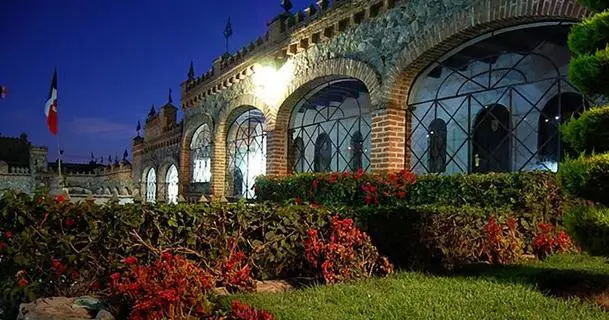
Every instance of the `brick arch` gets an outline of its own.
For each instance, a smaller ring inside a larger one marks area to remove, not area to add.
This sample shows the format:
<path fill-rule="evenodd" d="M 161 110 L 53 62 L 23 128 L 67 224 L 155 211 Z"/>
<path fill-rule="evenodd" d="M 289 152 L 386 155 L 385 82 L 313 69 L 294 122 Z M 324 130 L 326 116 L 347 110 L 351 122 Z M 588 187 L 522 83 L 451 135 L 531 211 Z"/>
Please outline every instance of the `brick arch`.
<path fill-rule="evenodd" d="M 380 74 L 370 66 L 364 62 L 356 60 L 343 58 L 336 58 L 323 61 L 315 64 L 306 70 L 291 82 L 284 95 L 281 104 L 274 115 L 274 119 L 270 120 L 268 125 L 269 131 L 267 145 L 267 174 L 279 176 L 283 176 L 288 174 L 287 144 L 288 142 L 287 135 L 291 113 L 294 106 L 300 99 L 310 91 L 327 81 L 344 78 L 352 78 L 357 79 L 363 82 L 367 89 L 371 100 L 371 109 L 375 109 L 379 102 L 382 82 Z"/>
<path fill-rule="evenodd" d="M 167 186 L 165 185 L 166 177 L 168 171 L 171 165 L 175 165 L 178 170 L 178 177 L 181 182 L 183 178 L 182 172 L 180 170 L 180 165 L 178 160 L 172 156 L 165 156 L 161 161 L 158 167 L 157 176 L 157 201 L 165 201 L 166 192 Z"/>
<path fill-rule="evenodd" d="M 184 178 L 180 179 L 179 192 L 185 196 L 189 192 L 189 188 L 192 175 L 192 169 L 191 162 L 192 162 L 190 146 L 194 134 L 198 128 L 204 124 L 208 125 L 213 136 L 214 125 L 212 116 L 206 113 L 198 114 L 188 119 L 184 127 L 181 143 L 180 154 L 180 162 L 179 171 Z"/>
<path fill-rule="evenodd" d="M 408 94 L 418 75 L 432 63 L 461 44 L 495 30 L 536 22 L 561 21 L 579 21 L 590 13 L 574 0 L 489 0 L 476 2 L 474 6 L 456 13 L 425 31 L 415 40 L 409 43 L 401 52 L 397 59 L 395 66 L 387 77 L 383 90 L 384 101 L 390 109 L 405 109 Z"/>
<path fill-rule="evenodd" d="M 234 100 L 215 117 L 217 125 L 214 128 L 213 132 L 212 157 L 212 177 L 211 186 L 213 199 L 222 199 L 225 195 L 226 183 L 227 161 L 226 138 L 230 124 L 241 114 L 249 109 L 259 109 L 265 116 L 265 127 L 267 126 L 268 116 L 271 111 L 271 108 L 253 95 L 245 95 Z"/>

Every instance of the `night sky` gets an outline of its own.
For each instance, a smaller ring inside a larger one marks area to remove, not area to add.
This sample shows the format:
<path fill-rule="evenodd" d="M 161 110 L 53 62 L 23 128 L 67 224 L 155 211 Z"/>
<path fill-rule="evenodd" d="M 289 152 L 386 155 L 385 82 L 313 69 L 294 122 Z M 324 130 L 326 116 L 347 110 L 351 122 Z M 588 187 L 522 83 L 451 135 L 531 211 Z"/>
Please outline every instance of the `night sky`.
<path fill-rule="evenodd" d="M 232 19 L 233 35 L 230 41 L 230 51 L 234 52 L 266 32 L 266 23 L 282 11 L 279 0 L 170 0 L 166 1 L 156 0 L 2 0 L 0 4 L 0 83 L 8 88 L 8 97 L 0 100 L 0 135 L 5 136 L 18 136 L 24 131 L 34 145 L 45 145 L 49 147 L 49 161 L 56 160 L 58 141 L 64 152 L 64 160 L 72 162 L 88 162 L 92 151 L 96 157 L 121 156 L 126 148 L 131 156 L 131 140 L 136 134 L 137 120 L 144 120 L 152 104 L 157 108 L 167 102 L 168 89 L 172 87 L 174 104 L 179 107 L 180 83 L 185 80 L 189 62 L 193 60 L 197 77 L 210 68 L 213 59 L 223 54 L 225 46 L 223 32 L 228 16 Z M 49 133 L 44 114 L 44 104 L 48 96 L 54 66 L 58 73 L 58 100 L 59 134 L 58 139 Z M 311 4 L 314 0 L 293 0 L 294 7 L 299 9 Z"/>

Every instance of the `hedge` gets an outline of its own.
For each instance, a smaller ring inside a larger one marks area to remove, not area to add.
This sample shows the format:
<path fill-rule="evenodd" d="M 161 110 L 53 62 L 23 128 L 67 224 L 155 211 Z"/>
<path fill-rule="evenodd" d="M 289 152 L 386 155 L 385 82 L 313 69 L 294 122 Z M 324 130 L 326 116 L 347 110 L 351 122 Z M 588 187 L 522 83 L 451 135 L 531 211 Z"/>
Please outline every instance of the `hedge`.
<path fill-rule="evenodd" d="M 577 197 L 608 205 L 609 201 L 609 153 L 604 154 L 594 155 L 589 157 L 581 156 L 575 159 L 567 159 L 562 162 L 559 172 L 559 176 L 565 192 Z"/>
<path fill-rule="evenodd" d="M 9 192 L 0 201 L 0 288 L 3 302 L 13 310 L 21 301 L 50 296 L 76 296 L 90 294 L 107 287 L 108 278 L 119 266 L 122 259 L 133 256 L 143 264 L 151 264 L 159 258 L 149 248 L 172 248 L 173 253 L 180 254 L 204 264 L 209 264 L 228 254 L 229 247 L 228 240 L 235 239 L 239 249 L 252 259 L 252 274 L 257 279 L 309 276 L 311 271 L 304 255 L 304 240 L 309 229 L 318 229 L 328 225 L 332 213 L 326 209 L 307 206 L 281 206 L 273 204 L 248 205 L 244 203 L 228 204 L 157 206 L 135 204 L 127 205 L 110 204 L 101 206 L 84 203 L 73 204 L 38 195 L 33 199 L 28 195 Z M 28 282 L 18 284 L 18 278 Z"/>
<path fill-rule="evenodd" d="M 377 205 L 423 205 L 427 204 L 461 206 L 465 205 L 494 208 L 505 207 L 512 210 L 543 216 L 561 215 L 561 197 L 559 184 L 555 174 L 544 172 L 523 172 L 521 173 L 496 173 L 446 176 L 426 175 L 416 177 L 416 182 L 409 177 L 403 188 L 403 197 L 391 197 L 381 198 Z M 287 202 L 295 200 L 328 205 L 347 205 L 358 206 L 365 205 L 363 188 L 369 188 L 369 184 L 377 187 L 379 194 L 387 183 L 386 174 L 341 174 L 339 180 L 334 180 L 333 174 L 311 173 L 283 177 L 261 176 L 256 181 L 256 196 L 261 201 Z"/>
<path fill-rule="evenodd" d="M 578 153 L 583 153 L 588 154 L 609 152 L 609 106 L 590 109 L 583 113 L 579 118 L 570 120 L 561 126 L 561 134 L 565 142 L 574 150 Z"/>
<path fill-rule="evenodd" d="M 565 216 L 564 221 L 566 228 L 582 248 L 591 254 L 598 255 L 609 256 L 609 208 L 596 207 L 588 205 L 581 205 L 571 208 Z"/>
<path fill-rule="evenodd" d="M 585 55 L 604 49 L 609 41 L 609 12 L 605 11 L 586 19 L 580 23 L 572 26 L 568 38 L 568 47 L 574 55 Z"/>

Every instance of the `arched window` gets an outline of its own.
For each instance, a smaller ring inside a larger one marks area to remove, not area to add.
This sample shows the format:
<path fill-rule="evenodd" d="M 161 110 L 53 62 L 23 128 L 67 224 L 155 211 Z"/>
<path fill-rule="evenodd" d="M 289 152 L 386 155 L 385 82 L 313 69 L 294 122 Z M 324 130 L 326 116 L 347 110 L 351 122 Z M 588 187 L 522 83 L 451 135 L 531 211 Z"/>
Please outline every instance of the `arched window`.
<path fill-rule="evenodd" d="M 167 195 L 167 202 L 171 204 L 176 204 L 178 199 L 178 186 L 179 182 L 178 171 L 175 165 L 171 165 L 167 172 L 166 177 Z"/>
<path fill-rule="evenodd" d="M 266 170 L 266 134 L 264 131 L 264 124 L 265 118 L 261 111 L 252 108 L 239 115 L 232 123 L 229 128 L 227 139 L 228 165 L 228 173 L 233 175 L 233 177 L 228 177 L 229 181 L 234 181 L 233 189 L 229 191 L 228 195 L 234 195 L 238 197 L 244 197 L 249 199 L 254 198 L 255 194 L 253 189 L 256 176 L 265 174 Z"/>
<path fill-rule="evenodd" d="M 291 170 L 296 173 L 318 171 L 328 171 L 347 172 L 359 169 L 368 170 L 370 166 L 370 136 L 371 128 L 370 99 L 368 90 L 362 81 L 352 78 L 331 79 L 319 85 L 313 87 L 297 101 L 291 112 L 288 137 L 292 141 L 299 141 L 293 147 L 298 149 L 293 151 L 291 155 L 299 155 L 299 161 L 293 158 Z"/>
<path fill-rule="evenodd" d="M 314 172 L 327 172 L 331 171 L 332 149 L 332 142 L 329 136 L 325 133 L 321 133 L 316 140 L 315 144 L 314 167 Z"/>
<path fill-rule="evenodd" d="M 194 183 L 205 183 L 210 182 L 211 178 L 211 149 L 210 151 L 211 133 L 207 124 L 203 124 L 198 128 L 193 136 L 191 144 L 192 158 L 193 174 L 192 178 Z"/>
<path fill-rule="evenodd" d="M 351 159 L 351 171 L 355 172 L 360 169 L 363 169 L 363 163 L 362 163 L 364 152 L 364 139 L 362 135 L 359 131 L 356 131 L 351 138 L 351 144 L 349 148 L 352 154 Z"/>
<path fill-rule="evenodd" d="M 429 136 L 428 140 L 429 150 L 429 167 L 428 169 L 430 173 L 441 173 L 445 171 L 446 163 L 446 153 L 447 127 L 445 121 L 442 119 L 434 119 L 429 126 Z"/>
<path fill-rule="evenodd" d="M 290 158 L 289 162 L 291 167 L 293 171 L 298 172 L 304 172 L 305 168 L 306 161 L 304 151 L 304 140 L 300 137 L 296 137 L 292 143 L 290 147 L 290 152 L 289 154 Z"/>
<path fill-rule="evenodd" d="M 561 124 L 565 123 L 573 117 L 577 118 L 585 110 L 585 101 L 582 95 L 571 92 L 567 92 L 553 97 L 549 100 L 541 111 L 538 123 L 538 158 L 543 167 L 552 171 L 557 171 L 558 163 L 564 158 L 565 154 L 576 157 L 576 153 L 571 150 L 561 139 L 559 129 Z"/>
<path fill-rule="evenodd" d="M 154 203 L 156 200 L 156 173 L 154 169 L 155 168 L 150 168 L 147 174 L 146 179 L 146 201 L 150 203 Z"/>
<path fill-rule="evenodd" d="M 511 158 L 510 141 L 510 122 L 511 116 L 509 111 L 504 105 L 494 104 L 481 110 L 477 115 L 474 123 L 472 147 L 474 160 L 472 172 L 503 172 L 510 171 Z"/>
<path fill-rule="evenodd" d="M 527 171 L 540 169 L 548 159 L 556 164 L 561 153 L 557 120 L 573 111 L 564 108 L 579 108 L 583 102 L 575 87 L 567 79 L 568 62 L 571 53 L 565 44 L 571 27 L 549 21 L 537 24 L 523 24 L 514 28 L 493 30 L 449 50 L 425 70 L 419 74 L 409 90 L 407 106 L 408 149 L 411 170 L 417 174 L 440 172 L 447 174 L 481 172 Z M 438 137 L 431 127 L 435 119 L 444 119 L 445 138 Z"/>

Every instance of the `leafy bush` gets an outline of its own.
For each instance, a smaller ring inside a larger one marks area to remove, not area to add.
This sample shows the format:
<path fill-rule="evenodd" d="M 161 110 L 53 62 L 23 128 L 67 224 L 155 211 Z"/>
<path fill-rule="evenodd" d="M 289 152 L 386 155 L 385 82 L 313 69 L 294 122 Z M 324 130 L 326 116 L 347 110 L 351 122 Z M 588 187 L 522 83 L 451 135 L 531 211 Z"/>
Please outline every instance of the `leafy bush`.
<path fill-rule="evenodd" d="M 609 11 L 605 11 L 586 19 L 580 23 L 573 25 L 568 37 L 568 46 L 572 53 L 576 55 L 582 55 L 591 54 L 599 50 L 605 49 L 606 46 L 609 41 Z"/>
<path fill-rule="evenodd" d="M 128 317 L 133 320 L 144 319 L 210 319 L 241 319 L 245 320 L 264 319 L 272 319 L 272 315 L 264 311 L 259 311 L 241 303 L 235 302 L 229 314 L 225 316 L 220 304 L 215 303 L 212 290 L 214 286 L 212 278 L 213 271 L 204 270 L 182 256 L 175 256 L 165 251 L 160 258 L 151 265 L 139 265 L 135 257 L 129 257 L 123 260 L 128 266 L 128 270 L 111 275 L 111 289 L 114 296 L 120 299 L 127 300 L 131 306 Z M 244 276 L 249 277 L 249 273 Z"/>
<path fill-rule="evenodd" d="M 609 256 L 609 208 L 596 207 L 589 205 L 578 205 L 567 211 L 564 220 L 564 224 L 569 232 L 583 249 L 593 255 L 598 255 Z"/>
<path fill-rule="evenodd" d="M 297 203 L 303 201 L 322 204 L 363 205 L 372 205 L 393 203 L 405 198 L 411 186 L 416 180 L 415 175 L 405 170 L 399 172 L 385 173 L 365 173 L 361 170 L 354 173 L 307 173 L 286 177 L 260 176 L 256 179 L 255 190 L 258 199 L 281 202 L 294 199 Z"/>
<path fill-rule="evenodd" d="M 402 205 L 400 206 L 355 209 L 351 213 L 362 229 L 368 233 L 381 254 L 388 256 L 394 263 L 401 266 L 427 269 L 439 266 L 450 268 L 459 265 L 483 262 L 498 263 L 507 263 L 515 261 L 524 253 L 533 253 L 530 245 L 535 233 L 536 221 L 543 221 L 543 217 L 510 210 L 509 208 L 482 208 L 474 206 L 430 205 L 412 206 Z"/>
<path fill-rule="evenodd" d="M 596 52 L 584 55 L 573 57 L 570 62 L 568 68 L 568 78 L 581 92 L 587 95 L 593 95 L 598 94 L 605 95 L 609 95 L 609 49 L 605 48 Z"/>
<path fill-rule="evenodd" d="M 389 206 L 398 204 L 419 205 L 435 204 L 440 205 L 488 207 L 497 208 L 506 206 L 511 209 L 533 214 L 547 216 L 561 216 L 561 199 L 559 183 L 554 174 L 543 172 L 524 172 L 522 173 L 498 173 L 444 176 L 428 175 L 417 177 L 415 183 L 404 188 L 404 197 L 388 198 L 378 202 L 378 205 Z M 341 175 L 345 179 L 339 179 L 331 184 L 323 182 L 332 179 L 333 174 L 301 174 L 279 178 L 275 177 L 260 177 L 257 181 L 258 190 L 257 197 L 262 200 L 268 200 L 280 202 L 292 201 L 295 199 L 328 205 L 340 204 L 361 206 L 364 202 L 362 194 L 357 188 L 357 181 L 367 181 L 371 174 L 365 173 L 357 180 L 350 175 Z M 318 186 L 315 193 L 311 193 L 312 181 L 318 181 Z M 357 194 L 360 198 L 353 202 L 354 197 L 350 194 Z M 408 178 L 408 184 L 412 179 Z"/>
<path fill-rule="evenodd" d="M 568 159 L 562 162 L 559 174 L 565 192 L 573 195 L 582 198 L 605 204 L 609 204 L 609 198 L 606 196 L 609 195 L 609 153 L 594 155 L 589 157 L 581 156 L 576 159 Z"/>
<path fill-rule="evenodd" d="M 542 259 L 550 255 L 567 253 L 577 251 L 569 235 L 564 230 L 557 230 L 554 225 L 547 223 L 538 223 L 537 230 L 532 243 L 532 249 L 536 256 Z"/>
<path fill-rule="evenodd" d="M 579 0 L 578 2 L 584 7 L 589 9 L 590 10 L 599 12 L 609 8 L 609 2 L 606 0 Z"/>
<path fill-rule="evenodd" d="M 124 258 L 132 256 L 143 264 L 151 264 L 159 257 L 155 252 L 160 248 L 202 263 L 206 269 L 214 269 L 214 261 L 231 265 L 236 269 L 225 268 L 227 278 L 239 278 L 240 272 L 245 265 L 244 261 L 230 260 L 231 252 L 241 251 L 248 259 L 247 264 L 251 269 L 252 276 L 259 279 L 307 276 L 313 272 L 304 255 L 304 242 L 307 230 L 321 228 L 329 222 L 331 214 L 328 209 L 305 206 L 281 206 L 273 204 L 248 205 L 244 203 L 199 205 L 155 206 L 134 204 L 121 206 L 114 204 L 100 206 L 83 203 L 73 204 L 38 195 L 33 199 L 28 195 L 9 192 L 0 200 L 0 231 L 0 288 L 3 302 L 13 311 L 22 302 L 46 296 L 78 296 L 98 293 L 107 288 L 110 277 L 121 265 Z M 235 246 L 230 246 L 226 239 L 234 239 Z"/>
<path fill-rule="evenodd" d="M 369 236 L 354 226 L 352 219 L 341 219 L 335 216 L 328 228 L 321 230 L 312 229 L 308 231 L 308 237 L 305 242 L 306 258 L 316 270 L 321 270 L 321 274 L 326 283 L 344 282 L 350 280 L 369 278 L 374 275 L 385 275 L 391 273 L 393 268 L 386 257 L 381 257 L 376 249 L 372 244 Z"/>
<path fill-rule="evenodd" d="M 609 106 L 593 108 L 583 113 L 579 118 L 570 120 L 561 126 L 561 134 L 565 142 L 574 150 L 579 153 L 591 154 L 595 152 L 600 153 L 609 152 Z"/>

